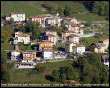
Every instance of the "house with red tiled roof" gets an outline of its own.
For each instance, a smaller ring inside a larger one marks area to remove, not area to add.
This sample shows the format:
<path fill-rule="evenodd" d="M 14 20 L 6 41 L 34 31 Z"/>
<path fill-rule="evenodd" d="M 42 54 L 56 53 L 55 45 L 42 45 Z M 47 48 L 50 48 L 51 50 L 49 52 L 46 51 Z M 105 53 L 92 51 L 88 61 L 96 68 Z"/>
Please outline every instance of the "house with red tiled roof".
<path fill-rule="evenodd" d="M 48 47 L 52 47 L 52 43 L 49 41 L 44 41 L 40 43 L 39 46 L 39 50 L 41 50 L 45 47 L 47 46 Z"/>
<path fill-rule="evenodd" d="M 44 32 L 44 40 L 48 40 L 49 41 L 53 44 L 51 45 L 56 45 L 58 39 L 57 32 L 54 30 L 48 30 Z"/>
<path fill-rule="evenodd" d="M 105 51 L 105 44 L 104 44 L 100 42 L 101 43 L 95 43 L 97 44 L 93 43 L 89 46 L 89 50 L 92 52 L 100 53 L 104 53 Z"/>
<path fill-rule="evenodd" d="M 49 47 L 47 46 L 43 48 L 42 55 L 43 59 L 53 59 L 53 51 L 52 47 Z"/>
<path fill-rule="evenodd" d="M 12 50 L 11 53 L 11 60 L 13 60 L 22 59 L 22 55 L 21 54 L 25 51 L 21 50 Z"/>
<path fill-rule="evenodd" d="M 33 62 L 34 59 L 36 59 L 36 51 L 32 50 L 28 50 L 24 52 L 23 53 L 23 58 L 22 62 Z"/>
<path fill-rule="evenodd" d="M 78 44 L 72 47 L 73 51 L 74 54 L 79 53 L 79 54 L 83 54 L 85 51 L 85 46 L 83 45 Z"/>
<path fill-rule="evenodd" d="M 14 41 L 14 44 L 16 44 L 20 42 L 24 44 L 29 44 L 30 42 L 30 35 L 26 34 L 22 33 L 24 32 L 19 31 L 17 32 L 15 32 L 15 37 L 13 37 Z"/>
<path fill-rule="evenodd" d="M 71 34 L 67 37 L 68 41 L 72 42 L 79 43 L 79 36 L 74 34 Z"/>
<path fill-rule="evenodd" d="M 46 21 L 46 26 L 53 26 L 60 27 L 61 25 L 61 21 L 62 19 L 56 16 L 52 16 L 51 18 L 47 18 Z"/>
<path fill-rule="evenodd" d="M 68 31 L 64 31 L 62 34 L 62 40 L 65 41 L 66 41 L 68 36 L 71 34 L 75 34 L 75 32 L 71 30 L 66 30 Z"/>
<path fill-rule="evenodd" d="M 6 15 L 5 14 L 5 19 L 6 21 L 10 21 L 11 18 L 13 18 L 15 22 L 20 21 L 25 21 L 25 13 L 21 12 L 12 12 L 10 13 Z"/>
<path fill-rule="evenodd" d="M 47 34 L 46 36 L 45 34 L 45 40 L 47 40 L 51 42 L 53 44 L 51 45 L 56 45 L 57 41 L 57 37 L 56 36 L 51 34 Z"/>

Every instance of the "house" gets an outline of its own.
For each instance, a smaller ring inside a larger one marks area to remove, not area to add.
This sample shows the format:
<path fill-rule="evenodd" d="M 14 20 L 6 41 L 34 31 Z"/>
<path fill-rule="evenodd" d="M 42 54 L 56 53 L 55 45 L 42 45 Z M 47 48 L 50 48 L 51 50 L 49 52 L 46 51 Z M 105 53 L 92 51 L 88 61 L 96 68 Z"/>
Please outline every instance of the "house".
<path fill-rule="evenodd" d="M 44 15 L 41 15 L 37 16 L 32 16 L 28 17 L 28 21 L 34 21 L 37 22 L 35 21 L 39 22 L 39 23 L 41 27 L 45 27 L 45 19 L 46 19 Z"/>
<path fill-rule="evenodd" d="M 20 12 L 20 13 L 15 12 L 11 12 L 11 13 L 6 15 L 5 18 L 6 21 L 10 21 L 11 18 L 13 18 L 15 22 L 18 21 L 25 21 L 25 13 Z"/>
<path fill-rule="evenodd" d="M 26 50 L 28 51 L 23 52 L 23 58 L 22 62 L 33 62 L 34 59 L 36 59 L 36 51 L 30 50 Z"/>
<path fill-rule="evenodd" d="M 36 63 L 28 62 L 17 62 L 14 64 L 15 68 L 35 68 L 36 67 Z"/>
<path fill-rule="evenodd" d="M 73 52 L 73 48 L 71 48 L 77 44 L 73 42 L 68 42 L 65 44 L 65 48 L 66 52 Z"/>
<path fill-rule="evenodd" d="M 72 30 L 73 31 L 77 34 L 83 35 L 83 32 L 82 27 L 83 29 L 84 25 L 80 23 L 77 19 L 68 17 L 63 17 L 62 19 L 64 24 L 66 25 L 64 26 L 68 28 L 68 30 Z M 81 28 L 81 29 L 80 29 L 80 28 Z"/>
<path fill-rule="evenodd" d="M 57 37 L 57 32 L 54 30 L 47 30 L 46 32 L 45 30 L 45 35 L 50 34 L 51 34 Z"/>
<path fill-rule="evenodd" d="M 43 50 L 43 48 L 47 46 L 48 47 L 52 47 L 52 43 L 49 41 L 44 41 L 40 43 L 39 46 L 39 50 Z"/>
<path fill-rule="evenodd" d="M 66 41 L 68 36 L 71 34 L 75 34 L 75 32 L 70 30 L 68 30 L 62 33 L 62 40 L 65 41 Z"/>
<path fill-rule="evenodd" d="M 42 53 L 43 59 L 53 59 L 53 51 L 52 47 L 44 47 Z"/>
<path fill-rule="evenodd" d="M 68 29 L 68 30 L 72 30 L 76 32 L 77 34 L 80 27 L 80 24 L 76 24 L 70 21 L 64 21 L 65 27 L 69 28 Z"/>
<path fill-rule="evenodd" d="M 14 27 L 17 28 L 20 26 L 26 26 L 26 23 L 22 21 L 16 21 L 18 22 L 14 22 Z"/>
<path fill-rule="evenodd" d="M 44 14 L 42 15 L 36 16 L 32 16 L 28 17 L 28 19 L 26 20 L 31 21 L 35 21 L 39 22 L 40 26 L 42 27 L 46 27 L 46 20 L 47 18 L 51 18 L 53 16 L 49 14 Z"/>
<path fill-rule="evenodd" d="M 76 43 L 79 43 L 79 36 L 74 34 L 71 34 L 67 37 L 68 41 Z"/>
<path fill-rule="evenodd" d="M 97 42 L 105 44 L 105 49 L 108 49 L 109 43 L 109 39 L 101 39 Z"/>
<path fill-rule="evenodd" d="M 16 44 L 20 42 L 24 44 L 29 44 L 30 42 L 30 35 L 26 34 L 22 33 L 24 32 L 17 31 L 19 32 L 15 32 L 15 37 L 13 37 L 14 41 L 14 44 Z"/>
<path fill-rule="evenodd" d="M 51 45 L 56 45 L 57 43 L 57 37 L 56 36 L 51 34 L 47 34 L 46 36 L 45 34 L 45 39 L 51 42 L 53 44 Z"/>
<path fill-rule="evenodd" d="M 53 26 L 60 27 L 61 25 L 61 21 L 62 19 L 56 16 L 52 16 L 51 18 L 47 18 L 46 21 L 46 26 Z"/>
<path fill-rule="evenodd" d="M 83 54 L 85 51 L 85 46 L 83 45 L 78 45 L 80 44 L 76 45 L 72 47 L 73 49 L 73 53 L 76 54 L 76 53 Z"/>
<path fill-rule="evenodd" d="M 109 55 L 105 55 L 107 54 L 101 56 L 101 60 L 103 64 L 109 67 Z"/>
<path fill-rule="evenodd" d="M 97 44 L 92 43 L 89 47 L 89 50 L 93 52 L 100 53 L 104 53 L 105 51 L 105 44 L 101 43 L 97 43 Z"/>
<path fill-rule="evenodd" d="M 23 59 L 22 58 L 22 53 L 25 51 L 21 50 L 12 50 L 11 53 L 11 60 Z"/>

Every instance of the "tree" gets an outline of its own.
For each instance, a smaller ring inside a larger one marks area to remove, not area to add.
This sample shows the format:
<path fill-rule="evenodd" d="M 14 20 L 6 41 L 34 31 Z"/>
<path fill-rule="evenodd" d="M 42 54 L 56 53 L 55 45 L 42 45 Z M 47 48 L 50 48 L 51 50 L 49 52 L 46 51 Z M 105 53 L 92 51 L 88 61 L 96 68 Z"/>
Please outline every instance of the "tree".
<path fill-rule="evenodd" d="M 53 81 L 59 82 L 60 80 L 59 75 L 60 77 L 60 74 L 58 70 L 54 70 L 52 74 Z"/>
<path fill-rule="evenodd" d="M 44 72 L 45 68 L 45 65 L 44 67 L 42 63 L 39 63 L 37 64 L 35 70 L 36 68 L 37 72 Z"/>
<path fill-rule="evenodd" d="M 24 26 L 22 25 L 21 27 L 20 25 L 18 29 L 22 32 L 25 33 L 26 30 Z"/>
<path fill-rule="evenodd" d="M 109 5 L 105 5 L 104 10 L 105 11 L 104 14 L 105 16 L 109 16 Z"/>
<path fill-rule="evenodd" d="M 59 48 L 55 45 L 53 45 L 53 50 L 57 51 L 58 49 Z"/>
<path fill-rule="evenodd" d="M 59 72 L 62 74 L 66 72 L 67 66 L 64 66 L 59 68 Z"/>
<path fill-rule="evenodd" d="M 79 74 L 76 72 L 74 72 L 73 75 L 74 75 L 73 79 L 78 79 L 79 78 Z"/>
<path fill-rule="evenodd" d="M 74 76 L 73 72 L 74 74 L 74 71 L 71 65 L 69 65 L 66 70 L 66 79 L 69 80 L 73 80 Z"/>
<path fill-rule="evenodd" d="M 64 83 L 65 79 L 66 81 L 66 76 L 63 72 L 60 76 L 60 82 L 63 83 Z"/>
<path fill-rule="evenodd" d="M 94 1 L 93 7 L 92 10 L 93 13 L 98 13 L 99 8 L 100 6 L 100 2 L 98 1 Z"/>
<path fill-rule="evenodd" d="M 63 16 L 63 11 L 64 11 L 62 7 L 60 5 L 58 8 L 59 15 L 62 16 Z"/>
<path fill-rule="evenodd" d="M 40 32 L 39 25 L 40 25 L 39 22 L 35 22 L 29 21 L 26 28 L 26 32 L 32 32 L 32 38 L 33 40 L 37 39 L 37 38 L 41 31 Z"/>
<path fill-rule="evenodd" d="M 11 77 L 11 75 L 9 69 L 8 70 L 5 64 L 1 64 L 1 80 L 4 80 L 2 81 L 6 83 L 10 81 Z"/>
<path fill-rule="evenodd" d="M 71 16 L 72 14 L 72 7 L 68 6 L 66 6 L 64 11 L 64 15 L 67 16 Z"/>
<path fill-rule="evenodd" d="M 13 25 L 14 21 L 14 19 L 12 17 L 9 22 L 8 21 L 9 25 Z"/>

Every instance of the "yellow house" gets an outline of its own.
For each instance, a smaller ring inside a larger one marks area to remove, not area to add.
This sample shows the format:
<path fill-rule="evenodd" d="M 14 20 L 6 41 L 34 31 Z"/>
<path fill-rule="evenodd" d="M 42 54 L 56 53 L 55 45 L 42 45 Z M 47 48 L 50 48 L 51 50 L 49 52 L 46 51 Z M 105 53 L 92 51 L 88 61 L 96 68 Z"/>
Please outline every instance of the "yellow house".
<path fill-rule="evenodd" d="M 97 44 L 92 43 L 90 47 L 89 45 L 89 50 L 93 52 L 100 53 L 104 53 L 105 51 L 105 44 L 101 43 L 97 43 Z"/>
<path fill-rule="evenodd" d="M 101 39 L 97 42 L 105 44 L 105 49 L 107 49 L 109 45 L 109 39 Z"/>
<path fill-rule="evenodd" d="M 98 53 L 99 49 L 98 51 L 98 48 L 94 48 L 94 52 Z"/>
<path fill-rule="evenodd" d="M 73 42 L 68 42 L 65 44 L 65 48 L 66 52 L 72 52 L 73 50 L 73 48 L 71 48 L 77 44 Z"/>

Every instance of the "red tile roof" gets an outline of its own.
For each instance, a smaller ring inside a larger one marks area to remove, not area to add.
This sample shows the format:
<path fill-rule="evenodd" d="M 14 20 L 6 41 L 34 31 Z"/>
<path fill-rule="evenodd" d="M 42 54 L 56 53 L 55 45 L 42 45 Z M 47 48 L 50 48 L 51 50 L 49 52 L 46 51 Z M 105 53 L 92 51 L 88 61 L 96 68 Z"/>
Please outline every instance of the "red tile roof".
<path fill-rule="evenodd" d="M 25 51 L 21 50 L 13 50 L 10 52 L 20 52 L 21 53 Z"/>
<path fill-rule="evenodd" d="M 77 35 L 71 34 L 67 37 L 80 37 Z"/>
<path fill-rule="evenodd" d="M 67 24 L 69 24 L 74 27 L 79 27 L 81 25 L 79 24 L 75 24 L 75 23 L 70 21 L 66 21 Z"/>
<path fill-rule="evenodd" d="M 51 37 L 55 37 L 55 36 L 51 34 L 48 34 L 44 36 Z"/>
<path fill-rule="evenodd" d="M 56 32 L 56 30 L 48 30 L 45 32 Z"/>
<path fill-rule="evenodd" d="M 68 30 L 63 33 L 75 33 L 75 32 L 71 30 Z"/>
<path fill-rule="evenodd" d="M 83 28 L 80 28 L 80 30 L 83 30 Z"/>
<path fill-rule="evenodd" d="M 101 39 L 98 41 L 105 41 L 107 39 Z"/>
<path fill-rule="evenodd" d="M 73 18 L 67 17 L 62 17 L 63 20 L 71 20 Z"/>
<path fill-rule="evenodd" d="M 80 45 L 74 45 L 76 46 L 72 46 L 75 47 L 80 47 Z"/>

